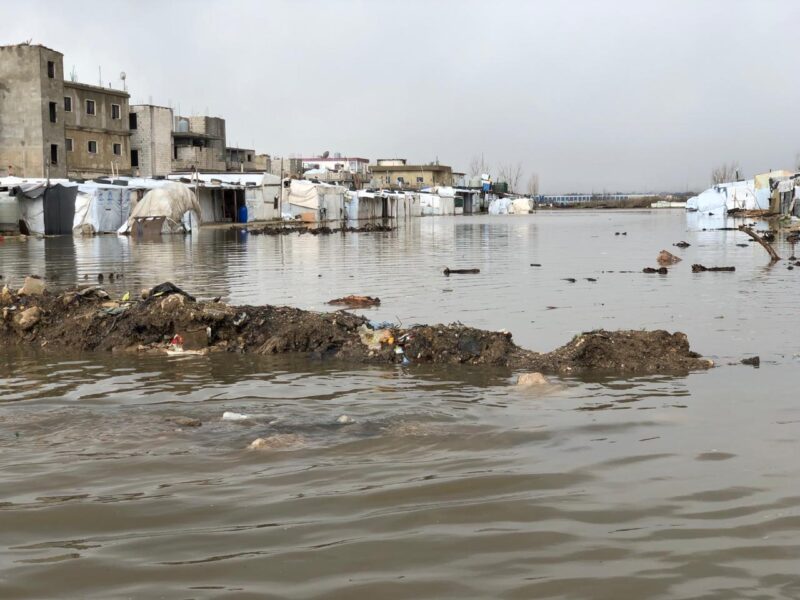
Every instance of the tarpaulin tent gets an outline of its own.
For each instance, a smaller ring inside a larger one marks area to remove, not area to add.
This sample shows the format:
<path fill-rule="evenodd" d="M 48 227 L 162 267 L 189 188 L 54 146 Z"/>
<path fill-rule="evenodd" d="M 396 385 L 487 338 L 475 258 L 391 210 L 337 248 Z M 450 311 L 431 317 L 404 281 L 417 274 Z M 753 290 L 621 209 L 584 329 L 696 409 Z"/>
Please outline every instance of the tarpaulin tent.
<path fill-rule="evenodd" d="M 293 218 L 300 217 L 305 220 L 321 221 L 328 220 L 337 220 L 346 218 L 345 203 L 346 188 L 339 186 L 302 180 L 291 180 L 287 195 L 283 197 L 284 213 Z"/>
<path fill-rule="evenodd" d="M 136 224 L 148 220 L 161 223 L 161 232 L 166 233 L 179 233 L 192 229 L 201 223 L 201 211 L 195 195 L 189 187 L 179 182 L 169 182 L 161 187 L 150 190 L 136 205 L 127 221 L 119 228 L 118 233 L 125 234 L 133 232 Z"/>
<path fill-rule="evenodd" d="M 172 181 L 178 180 L 196 190 L 197 199 L 202 211 L 201 216 L 204 222 L 242 222 L 265 221 L 279 218 L 278 207 L 281 180 L 279 176 L 268 173 L 233 173 L 195 173 L 175 174 L 167 177 Z"/>
<path fill-rule="evenodd" d="M 72 229 L 75 212 L 75 202 L 78 189 L 76 184 L 63 180 L 50 180 L 49 185 L 47 180 L 28 180 L 14 187 L 13 192 L 17 199 L 19 204 L 20 221 L 26 232 L 32 234 L 57 235 L 72 234 Z"/>
<path fill-rule="evenodd" d="M 138 194 L 138 190 L 133 190 L 125 186 L 87 182 L 78 186 L 73 225 L 73 233 L 77 234 L 114 233 L 127 221 L 131 211 L 132 195 Z"/>

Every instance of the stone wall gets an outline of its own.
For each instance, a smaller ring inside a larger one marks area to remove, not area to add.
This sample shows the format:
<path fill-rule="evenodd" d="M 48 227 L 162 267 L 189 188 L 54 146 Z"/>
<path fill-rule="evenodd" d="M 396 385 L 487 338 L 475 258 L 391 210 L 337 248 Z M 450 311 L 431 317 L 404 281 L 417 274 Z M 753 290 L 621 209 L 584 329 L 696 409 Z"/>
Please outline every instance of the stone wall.
<path fill-rule="evenodd" d="M 131 112 L 137 114 L 137 128 L 131 131 L 131 149 L 138 151 L 139 166 L 131 168 L 143 177 L 166 176 L 172 172 L 172 140 L 173 112 L 171 108 L 151 105 L 135 105 L 131 107 Z"/>

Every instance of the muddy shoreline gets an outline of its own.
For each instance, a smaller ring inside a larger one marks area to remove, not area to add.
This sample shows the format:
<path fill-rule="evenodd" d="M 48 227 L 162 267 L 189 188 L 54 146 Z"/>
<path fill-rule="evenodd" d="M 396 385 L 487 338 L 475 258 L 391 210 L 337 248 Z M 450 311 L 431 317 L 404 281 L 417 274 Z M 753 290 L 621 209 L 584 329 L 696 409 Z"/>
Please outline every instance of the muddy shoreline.
<path fill-rule="evenodd" d="M 234 306 L 219 302 L 195 301 L 190 295 L 170 284 L 162 284 L 143 294 L 143 299 L 116 301 L 98 286 L 55 293 L 46 290 L 40 279 L 28 278 L 24 287 L 16 292 L 5 287 L 0 295 L 0 343 L 9 346 L 25 346 L 55 352 L 60 350 L 121 353 L 127 352 L 204 354 L 210 352 L 269 354 L 300 354 L 319 359 L 335 359 L 361 364 L 391 364 L 486 365 L 562 374 L 590 371 L 627 374 L 680 373 L 709 368 L 714 363 L 691 351 L 685 334 L 662 331 L 590 331 L 574 337 L 570 342 L 550 352 L 541 353 L 517 347 L 510 333 L 475 329 L 461 324 L 372 327 L 367 318 L 343 311 L 326 313 L 276 306 Z M 181 346 L 170 345 L 178 335 Z"/>

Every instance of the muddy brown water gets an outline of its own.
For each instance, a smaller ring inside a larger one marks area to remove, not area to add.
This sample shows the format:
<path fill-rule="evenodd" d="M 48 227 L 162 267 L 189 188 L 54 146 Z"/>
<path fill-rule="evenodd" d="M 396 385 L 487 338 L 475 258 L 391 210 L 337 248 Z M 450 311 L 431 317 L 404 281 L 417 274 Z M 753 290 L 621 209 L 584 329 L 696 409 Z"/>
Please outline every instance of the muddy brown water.
<path fill-rule="evenodd" d="M 543 212 L 523 217 L 424 218 L 391 233 L 336 236 L 257 236 L 221 231 L 140 244 L 126 238 L 55 239 L 0 243 L 0 274 L 17 282 L 27 273 L 43 274 L 54 287 L 106 274 L 106 288 L 118 294 L 170 280 L 201 297 L 221 296 L 232 303 L 279 303 L 325 311 L 325 301 L 350 294 L 379 296 L 382 305 L 361 312 L 378 321 L 451 322 L 511 331 L 521 346 L 549 350 L 590 328 L 661 328 L 686 331 L 694 349 L 716 360 L 718 368 L 684 377 L 558 379 L 542 390 L 515 389 L 511 372 L 484 369 L 368 368 L 295 359 L 247 356 L 153 357 L 42 354 L 32 351 L 0 350 L 0 598 L 800 598 L 800 404 L 800 342 L 795 329 L 800 270 L 769 264 L 765 252 L 736 231 L 701 231 L 726 223 L 677 211 Z M 685 259 L 664 276 L 643 274 L 663 248 Z M 203 427 L 181 429 L 163 419 L 174 414 L 200 418 Z M 734 273 L 691 273 L 691 264 L 737 267 Z M 443 268 L 480 268 L 480 274 L 443 277 Z M 251 452 L 245 447 L 258 436 L 270 439 L 273 448 Z M 247 422 L 222 421 L 225 410 L 247 414 Z M 728 364 L 758 354 L 761 368 Z M 780 241 L 777 251 L 788 258 L 792 247 Z M 671 246 L 682 239 L 692 244 L 684 250 Z M 108 272 L 125 274 L 111 285 Z"/>

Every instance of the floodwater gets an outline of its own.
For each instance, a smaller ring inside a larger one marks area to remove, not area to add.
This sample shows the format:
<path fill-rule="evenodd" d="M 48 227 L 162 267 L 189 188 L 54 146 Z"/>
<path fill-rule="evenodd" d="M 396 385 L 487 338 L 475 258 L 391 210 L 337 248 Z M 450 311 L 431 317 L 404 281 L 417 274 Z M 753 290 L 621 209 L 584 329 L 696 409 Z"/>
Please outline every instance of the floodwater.
<path fill-rule="evenodd" d="M 378 295 L 383 304 L 364 313 L 376 320 L 410 323 L 451 322 L 512 331 L 518 344 L 538 350 L 551 350 L 581 331 L 596 328 L 662 328 L 687 332 L 694 349 L 716 360 L 717 368 L 683 377 L 557 379 L 538 391 L 515 388 L 513 372 L 475 368 L 367 367 L 283 358 L 224 356 L 162 358 L 92 354 L 66 356 L 5 349 L 0 354 L 0 597 L 5 598 L 753 598 L 800 598 L 800 406 L 797 399 L 800 340 L 795 331 L 800 272 L 783 261 L 770 267 L 765 251 L 736 231 L 702 231 L 724 225 L 724 221 L 669 211 L 547 212 L 527 216 L 422 218 L 390 234 L 270 237 L 207 229 L 194 237 L 143 243 L 120 237 L 33 239 L 0 243 L 0 274 L 18 284 L 25 273 L 43 274 L 53 287 L 96 279 L 98 272 L 125 274 L 106 287 L 116 294 L 170 280 L 201 297 L 221 296 L 230 303 L 278 303 L 323 311 L 325 300 L 352 293 Z M 663 248 L 685 258 L 665 276 L 642 274 Z M 694 263 L 737 267 L 734 273 L 690 273 Z M 165 420 L 172 415 L 199 418 L 203 427 L 180 427 Z M 481 269 L 480 275 L 442 276 L 443 267 Z M 737 364 L 753 354 L 761 357 L 760 369 Z M 249 415 L 246 421 L 222 420 L 225 410 Z M 268 438 L 269 449 L 246 449 L 258 437 Z M 776 249 L 787 258 L 793 249 L 782 241 Z M 671 246 L 682 239 L 692 244 L 685 251 Z"/>

